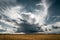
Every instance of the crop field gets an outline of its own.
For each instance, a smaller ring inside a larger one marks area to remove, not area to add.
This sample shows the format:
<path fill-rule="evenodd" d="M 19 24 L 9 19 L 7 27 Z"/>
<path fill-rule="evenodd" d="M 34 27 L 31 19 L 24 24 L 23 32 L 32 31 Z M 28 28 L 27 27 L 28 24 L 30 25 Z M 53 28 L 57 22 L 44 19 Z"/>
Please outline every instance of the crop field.
<path fill-rule="evenodd" d="M 0 34 L 0 40 L 60 40 L 60 35 L 50 34 Z"/>

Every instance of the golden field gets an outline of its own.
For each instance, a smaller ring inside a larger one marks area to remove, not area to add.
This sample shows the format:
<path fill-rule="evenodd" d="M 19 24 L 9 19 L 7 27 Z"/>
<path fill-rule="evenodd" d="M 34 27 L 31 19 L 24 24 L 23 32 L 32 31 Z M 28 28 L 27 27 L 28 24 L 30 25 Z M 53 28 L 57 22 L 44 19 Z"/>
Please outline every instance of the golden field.
<path fill-rule="evenodd" d="M 47 34 L 0 34 L 0 40 L 60 40 L 60 35 Z"/>

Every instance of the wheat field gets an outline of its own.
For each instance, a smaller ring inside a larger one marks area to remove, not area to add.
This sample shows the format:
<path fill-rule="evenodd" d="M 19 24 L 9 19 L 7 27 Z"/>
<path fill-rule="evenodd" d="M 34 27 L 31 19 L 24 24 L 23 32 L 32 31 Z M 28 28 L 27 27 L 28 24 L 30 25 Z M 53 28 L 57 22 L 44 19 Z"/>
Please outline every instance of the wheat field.
<path fill-rule="evenodd" d="M 47 34 L 0 34 L 0 40 L 60 40 L 60 35 Z"/>

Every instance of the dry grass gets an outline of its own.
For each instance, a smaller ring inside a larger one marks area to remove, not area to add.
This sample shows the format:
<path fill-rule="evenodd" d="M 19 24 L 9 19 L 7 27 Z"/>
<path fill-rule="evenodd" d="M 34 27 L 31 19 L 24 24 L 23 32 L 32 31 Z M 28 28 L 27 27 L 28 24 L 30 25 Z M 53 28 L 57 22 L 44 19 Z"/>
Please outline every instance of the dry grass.
<path fill-rule="evenodd" d="M 60 40 L 60 35 L 54 35 L 50 34 L 52 35 L 48 34 L 50 35 L 42 34 L 31 34 L 27 35 L 29 34 L 24 35 L 20 34 L 3 34 L 5 35 L 0 34 L 0 40 Z"/>

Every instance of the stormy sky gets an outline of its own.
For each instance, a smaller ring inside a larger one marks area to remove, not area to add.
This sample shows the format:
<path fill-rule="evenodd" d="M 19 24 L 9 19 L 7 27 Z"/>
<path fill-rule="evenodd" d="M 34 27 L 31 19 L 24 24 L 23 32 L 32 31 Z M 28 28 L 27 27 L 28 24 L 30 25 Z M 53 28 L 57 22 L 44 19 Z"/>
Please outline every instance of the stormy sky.
<path fill-rule="evenodd" d="M 0 33 L 23 33 L 21 34 L 26 33 L 43 33 L 41 32 L 46 33 L 59 33 L 60 31 L 60 24 L 59 26 L 60 22 L 60 0 L 0 0 Z"/>

